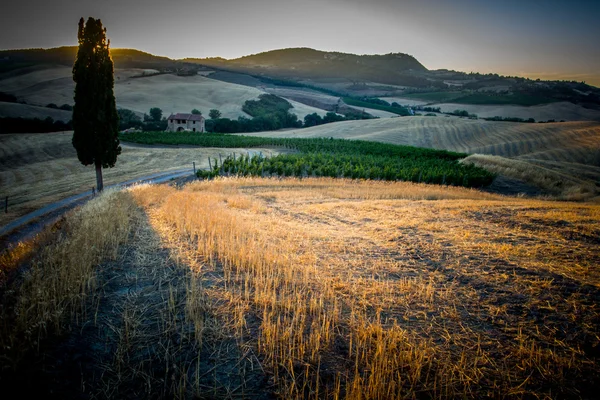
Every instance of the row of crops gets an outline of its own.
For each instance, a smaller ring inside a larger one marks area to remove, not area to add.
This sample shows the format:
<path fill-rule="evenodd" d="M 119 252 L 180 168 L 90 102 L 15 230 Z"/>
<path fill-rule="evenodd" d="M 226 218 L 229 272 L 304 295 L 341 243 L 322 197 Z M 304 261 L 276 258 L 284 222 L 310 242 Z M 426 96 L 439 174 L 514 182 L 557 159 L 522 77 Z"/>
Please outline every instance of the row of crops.
<path fill-rule="evenodd" d="M 228 175 L 280 177 L 326 177 L 359 179 L 396 180 L 474 187 L 485 186 L 492 182 L 494 175 L 484 169 L 459 163 L 467 154 L 374 142 L 325 138 L 297 139 L 255 137 L 239 135 L 213 134 L 196 134 L 154 132 L 150 133 L 134 133 L 122 135 L 120 140 L 148 144 L 183 144 L 222 148 L 278 147 L 297 150 L 295 154 L 282 154 L 268 158 L 261 155 L 231 155 L 223 159 L 212 159 L 210 171 L 198 171 L 198 177 L 208 178 L 220 175 Z"/>
<path fill-rule="evenodd" d="M 428 159 L 406 159 L 394 157 L 363 155 L 329 154 L 321 153 L 305 153 L 303 154 L 289 154 L 266 158 L 259 155 L 232 155 L 222 160 L 220 165 L 218 159 L 211 160 L 212 169 L 208 171 L 197 171 L 198 177 L 209 178 L 221 175 L 276 177 L 325 177 L 398 181 L 407 181 L 470 187 L 476 187 L 488 185 L 494 177 L 486 171 L 473 166 L 463 166 L 452 160 Z"/>

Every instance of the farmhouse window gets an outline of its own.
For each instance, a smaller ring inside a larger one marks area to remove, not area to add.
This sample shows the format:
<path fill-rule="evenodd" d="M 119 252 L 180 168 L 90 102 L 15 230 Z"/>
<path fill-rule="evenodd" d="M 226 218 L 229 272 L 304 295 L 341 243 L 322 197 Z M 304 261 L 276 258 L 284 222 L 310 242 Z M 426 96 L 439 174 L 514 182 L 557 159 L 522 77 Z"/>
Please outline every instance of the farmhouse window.
<path fill-rule="evenodd" d="M 193 121 L 193 123 L 194 125 L 196 121 Z"/>

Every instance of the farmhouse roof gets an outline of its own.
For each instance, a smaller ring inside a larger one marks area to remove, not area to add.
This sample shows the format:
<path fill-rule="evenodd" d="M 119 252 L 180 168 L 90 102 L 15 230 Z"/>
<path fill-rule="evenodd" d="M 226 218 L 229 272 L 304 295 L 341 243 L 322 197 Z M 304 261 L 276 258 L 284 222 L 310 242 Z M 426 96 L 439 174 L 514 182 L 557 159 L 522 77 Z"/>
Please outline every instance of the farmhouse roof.
<path fill-rule="evenodd" d="M 196 114 L 182 113 L 178 113 L 176 114 L 171 114 L 168 119 L 170 120 L 175 119 L 179 120 L 192 121 L 200 121 L 205 119 L 202 115 Z"/>

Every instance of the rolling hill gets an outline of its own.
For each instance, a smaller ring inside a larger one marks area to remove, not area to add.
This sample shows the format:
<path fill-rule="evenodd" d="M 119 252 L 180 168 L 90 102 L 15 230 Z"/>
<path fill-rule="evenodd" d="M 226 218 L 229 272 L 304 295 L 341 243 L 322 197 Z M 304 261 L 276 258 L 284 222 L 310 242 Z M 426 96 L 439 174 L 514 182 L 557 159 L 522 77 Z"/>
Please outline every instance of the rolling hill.
<path fill-rule="evenodd" d="M 375 141 L 477 154 L 466 159 L 485 168 L 509 177 L 522 180 L 547 192 L 565 199 L 580 199 L 597 197 L 600 193 L 600 125 L 593 121 L 538 124 L 485 121 L 451 117 L 407 117 L 356 121 L 347 121 L 296 130 L 257 133 L 250 135 L 303 138 L 326 137 Z"/>
<path fill-rule="evenodd" d="M 195 59 L 184 59 L 184 61 L 198 63 L 204 65 L 229 69 L 241 72 L 300 80 L 305 79 L 313 80 L 334 79 L 341 77 L 351 81 L 370 81 L 388 84 L 414 86 L 428 86 L 426 79 L 412 75 L 411 72 L 427 72 L 426 68 L 412 56 L 401 53 L 394 53 L 383 55 L 358 55 L 335 52 L 325 52 L 307 48 L 294 48 L 277 50 L 247 56 L 232 60 L 225 60 L 221 58 Z"/>
<path fill-rule="evenodd" d="M 64 46 L 50 49 L 30 49 L 8 50 L 0 50 L 0 73 L 4 73 L 9 72 L 18 73 L 29 68 L 41 65 L 60 65 L 72 67 L 76 57 L 77 51 L 77 46 Z M 164 57 L 156 56 L 139 50 L 131 49 L 120 49 L 111 49 L 111 54 L 116 68 L 150 68 L 164 70 L 171 70 L 176 71 L 180 62 Z"/>
<path fill-rule="evenodd" d="M 141 115 L 153 107 L 160 107 L 165 115 L 171 112 L 189 112 L 196 107 L 207 116 L 210 109 L 219 109 L 224 117 L 236 119 L 241 116 L 249 117 L 241 110 L 245 101 L 255 99 L 265 92 L 257 88 L 215 80 L 196 74 L 192 76 L 182 76 L 175 74 L 160 73 L 155 69 L 120 68 L 115 70 L 115 94 L 117 101 L 117 107 L 129 109 Z M 0 91 L 12 94 L 27 104 L 9 103 L 0 103 L 0 117 L 10 117 L 43 118 L 50 116 L 55 119 L 69 120 L 71 114 L 43 107 L 50 103 L 60 104 L 73 104 L 74 84 L 70 67 L 57 65 L 44 68 L 32 68 L 22 74 L 13 74 L 6 78 L 0 80 Z M 324 116 L 325 110 L 289 99 L 294 107 L 291 111 L 301 119 L 307 114 L 316 113 Z M 34 113 L 33 106 L 37 106 Z"/>

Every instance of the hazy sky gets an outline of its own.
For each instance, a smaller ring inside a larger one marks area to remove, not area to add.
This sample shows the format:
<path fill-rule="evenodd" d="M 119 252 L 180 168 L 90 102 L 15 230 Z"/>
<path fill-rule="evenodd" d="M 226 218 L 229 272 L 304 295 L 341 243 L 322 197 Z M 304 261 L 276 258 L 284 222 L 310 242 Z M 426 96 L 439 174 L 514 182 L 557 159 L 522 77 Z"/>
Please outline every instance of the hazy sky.
<path fill-rule="evenodd" d="M 468 72 L 472 71 L 554 79 L 572 79 L 600 86 L 600 0 L 414 0 L 322 0 L 222 0 L 218 1 L 196 0 L 18 0 L 2 6 L 0 16 L 0 49 L 40 47 L 45 48 L 76 44 L 78 18 L 91 16 L 102 19 L 113 47 L 133 48 L 173 58 L 218 56 L 232 58 L 279 48 L 303 47 L 360 54 L 380 54 L 399 52 L 411 54 L 429 69 L 445 68 Z"/>

